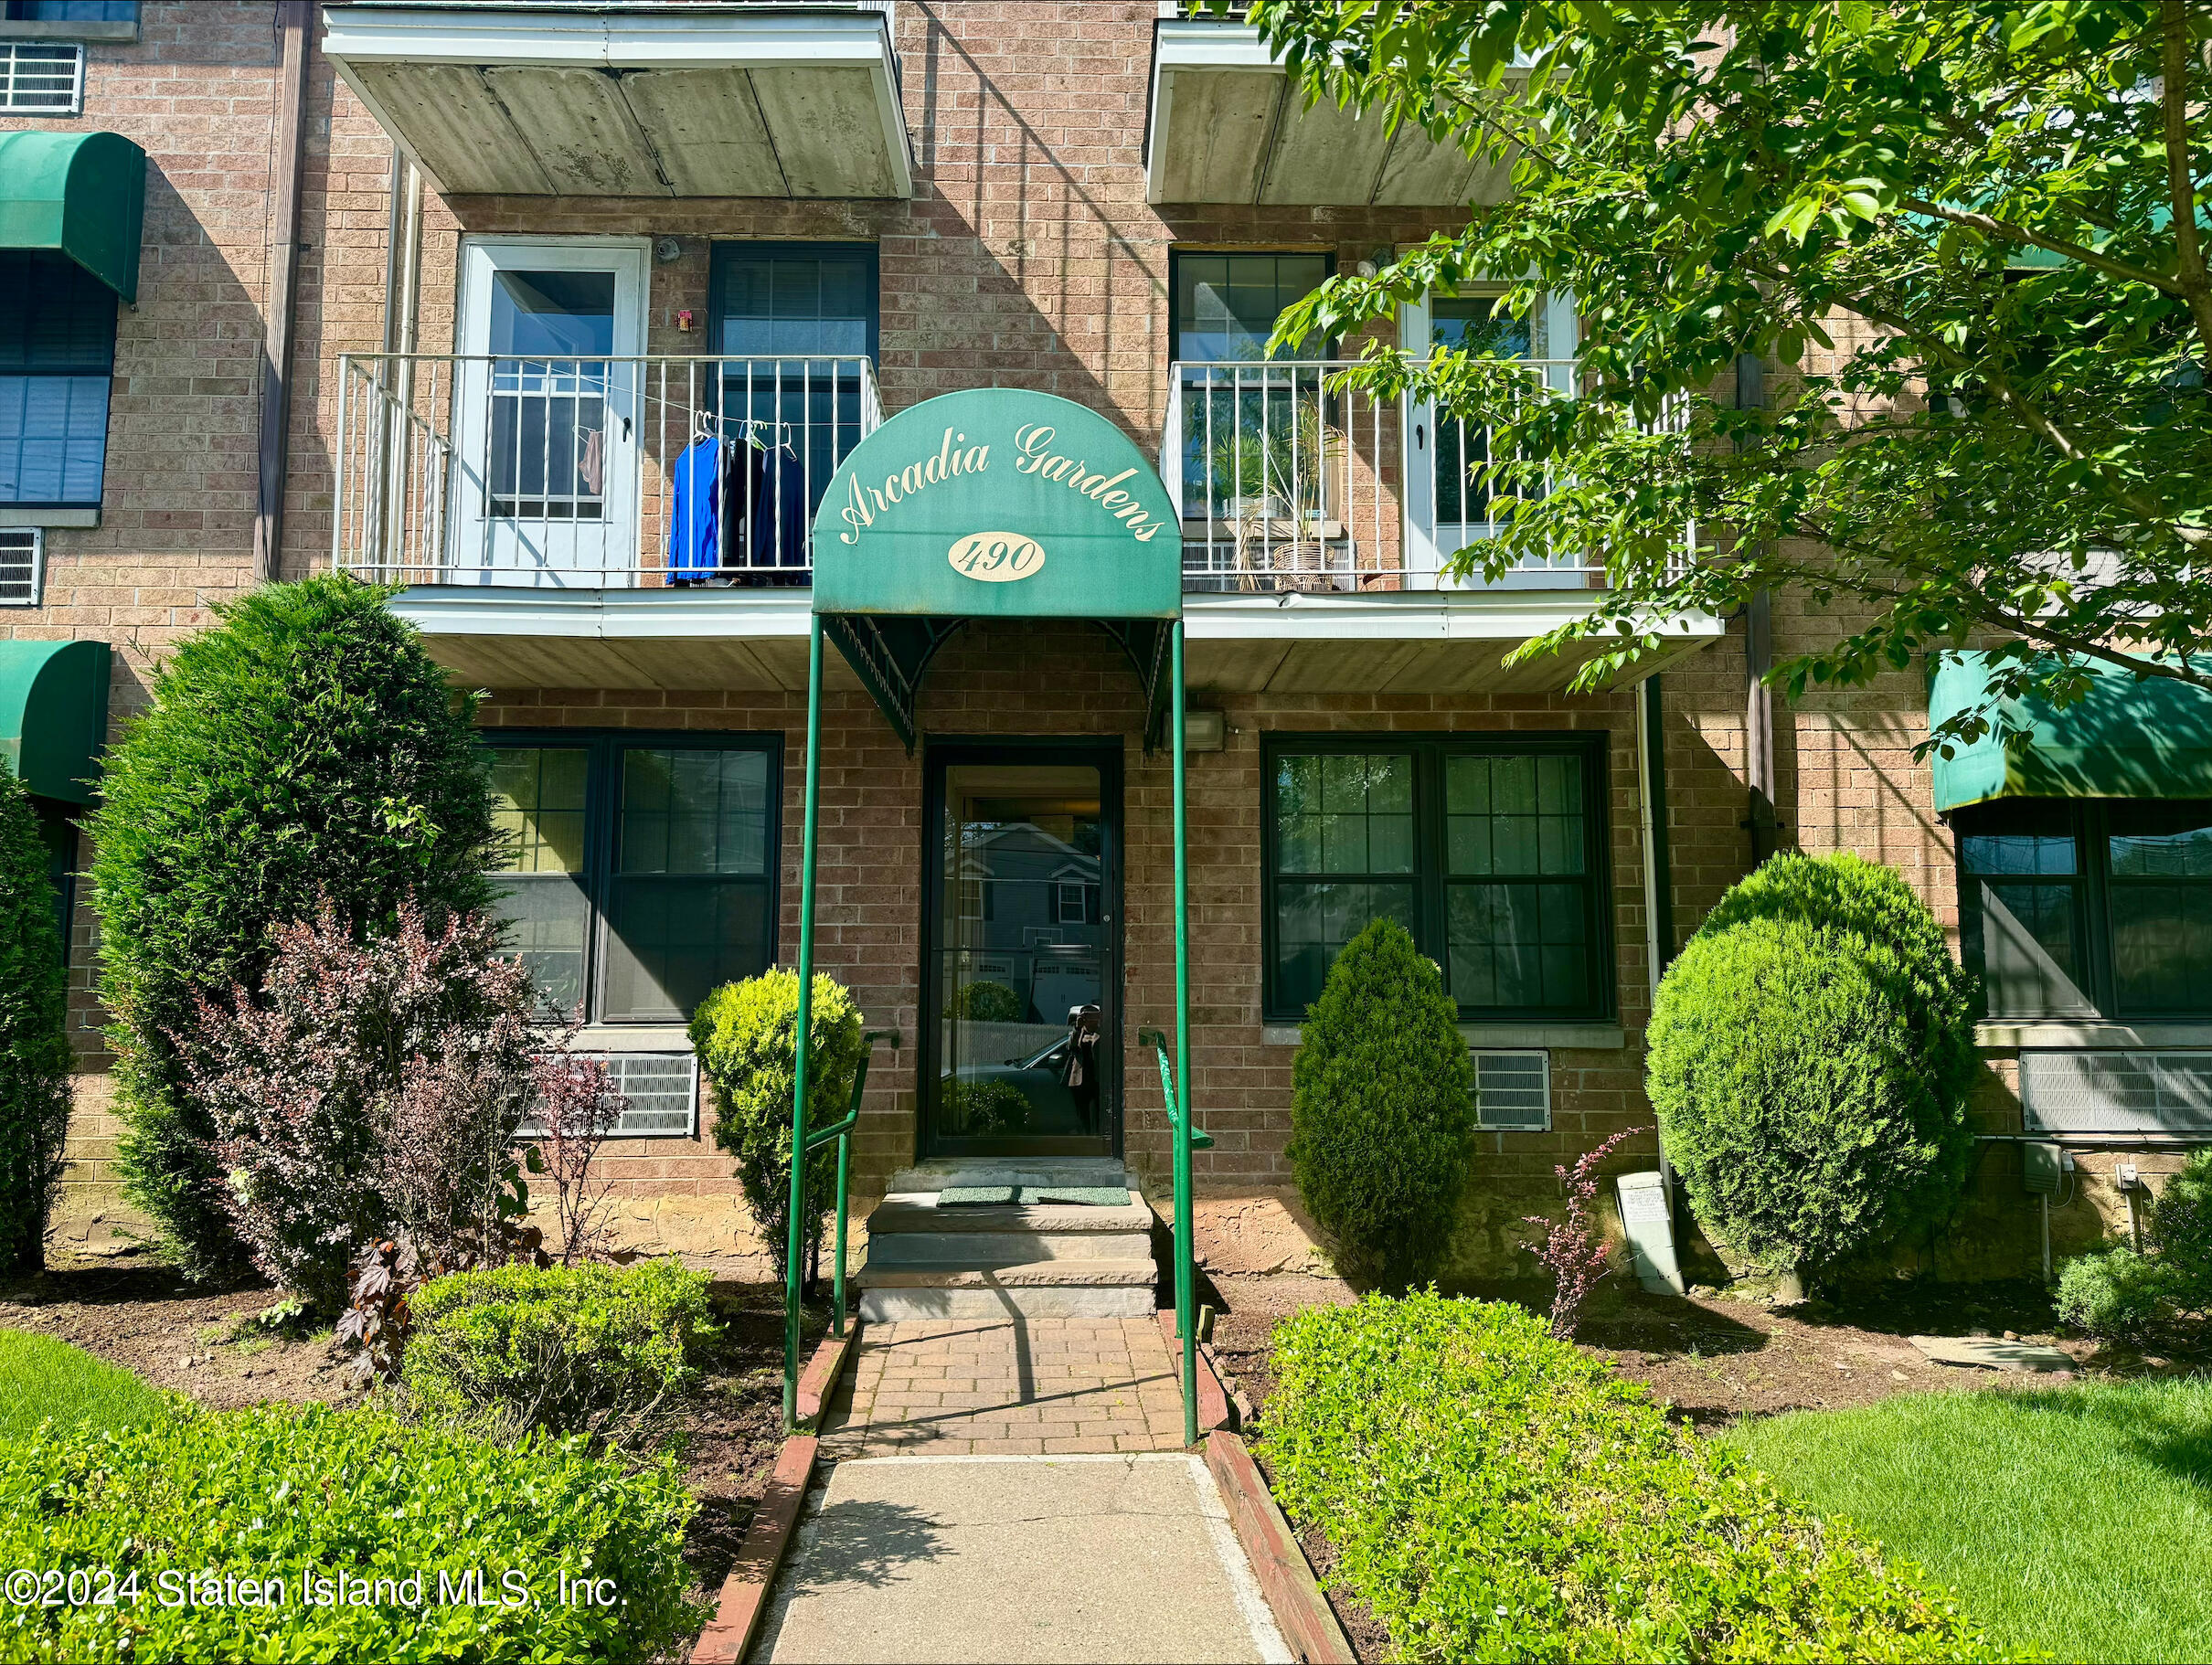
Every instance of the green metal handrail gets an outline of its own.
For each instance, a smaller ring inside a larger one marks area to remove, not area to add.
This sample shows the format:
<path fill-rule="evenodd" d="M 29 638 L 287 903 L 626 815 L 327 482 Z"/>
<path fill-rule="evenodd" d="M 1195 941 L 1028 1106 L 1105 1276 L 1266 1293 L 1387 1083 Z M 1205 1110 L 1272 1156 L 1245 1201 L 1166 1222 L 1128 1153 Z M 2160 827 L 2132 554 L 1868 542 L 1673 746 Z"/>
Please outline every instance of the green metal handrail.
<path fill-rule="evenodd" d="M 794 1160 L 793 1196 L 803 1196 L 806 1154 L 833 1140 L 837 1144 L 834 1259 L 834 1337 L 843 1339 L 846 1333 L 846 1254 L 851 1134 L 857 1121 L 875 1043 L 888 1039 L 895 1051 L 900 1045 L 900 1033 L 896 1028 L 864 1032 L 866 1048 L 856 1068 L 846 1116 L 828 1127 L 804 1134 Z M 803 1277 L 795 1249 L 787 1267 L 787 1341 L 784 1374 L 784 1414 L 787 1431 L 796 1426 L 797 1390 L 799 1372 L 798 1347 Z"/>
<path fill-rule="evenodd" d="M 1195 1303 L 1195 1248 L 1192 1239 L 1191 1180 L 1188 1151 L 1212 1148 L 1215 1142 L 1209 1133 L 1189 1124 L 1176 1087 L 1167 1036 L 1157 1029 L 1140 1030 L 1139 1044 L 1152 1046 L 1155 1051 L 1175 1152 L 1174 1256 L 1175 1289 L 1176 1335 L 1182 1344 L 1181 1383 L 1183 1391 L 1186 1447 L 1197 1440 L 1196 1335 Z"/>

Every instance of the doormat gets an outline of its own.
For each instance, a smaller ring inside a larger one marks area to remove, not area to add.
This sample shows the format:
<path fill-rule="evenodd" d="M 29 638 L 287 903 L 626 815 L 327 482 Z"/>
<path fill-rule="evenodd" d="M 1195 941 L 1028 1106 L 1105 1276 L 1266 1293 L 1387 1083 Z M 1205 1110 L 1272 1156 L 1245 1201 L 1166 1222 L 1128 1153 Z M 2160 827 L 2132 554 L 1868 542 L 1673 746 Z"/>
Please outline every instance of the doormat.
<path fill-rule="evenodd" d="M 947 1188 L 938 1193 L 937 1207 L 1042 1205 L 1127 1206 L 1132 1193 L 1124 1187 L 1050 1187 L 970 1186 Z"/>

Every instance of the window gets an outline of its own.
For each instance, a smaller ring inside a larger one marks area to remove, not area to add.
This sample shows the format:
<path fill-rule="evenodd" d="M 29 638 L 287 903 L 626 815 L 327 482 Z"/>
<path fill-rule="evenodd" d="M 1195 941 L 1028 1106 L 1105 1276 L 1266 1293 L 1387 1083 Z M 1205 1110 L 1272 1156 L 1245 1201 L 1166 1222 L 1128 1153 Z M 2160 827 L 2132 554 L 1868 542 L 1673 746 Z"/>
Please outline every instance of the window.
<path fill-rule="evenodd" d="M 39 606 L 42 596 L 43 565 L 43 533 L 37 528 L 0 529 L 0 606 Z"/>
<path fill-rule="evenodd" d="M 67 257 L 42 251 L 0 251 L 0 504 L 50 506 L 97 505 L 101 501 L 118 302 L 115 293 Z"/>
<path fill-rule="evenodd" d="M 1079 881 L 1059 881 L 1057 885 L 1056 924 L 1079 925 L 1095 920 L 1089 900 L 1094 887 Z"/>
<path fill-rule="evenodd" d="M 718 243 L 713 249 L 710 293 L 714 352 L 756 362 L 725 367 L 721 408 L 733 418 L 773 425 L 774 448 L 788 461 L 766 483 L 775 493 L 779 547 L 787 538 L 802 541 L 839 462 L 859 442 L 864 397 L 858 359 L 877 356 L 879 327 L 877 249 L 869 243 Z M 783 504 L 781 497 L 803 492 L 803 506 Z M 796 557 L 763 562 L 756 553 L 752 564 L 799 565 Z"/>
<path fill-rule="evenodd" d="M 1281 311 L 1318 288 L 1335 269 L 1333 256 L 1323 252 L 1217 253 L 1174 250 L 1171 259 L 1175 307 L 1174 358 L 1188 363 L 1260 361 L 1274 355 L 1266 351 L 1268 339 Z M 1311 343 L 1298 350 L 1297 357 L 1326 357 L 1328 353 Z"/>
<path fill-rule="evenodd" d="M 2120 1020 L 2192 1018 L 2212 1014 L 2212 801 L 2019 801 L 1972 806 L 1952 816 L 1962 873 L 1962 933 L 1966 964 L 1982 977 L 1987 1016 L 2009 1020 L 2100 1017 Z"/>
<path fill-rule="evenodd" d="M 683 1022 L 713 987 L 764 970 L 773 960 L 780 751 L 775 739 L 532 733 L 492 735 L 496 822 L 508 845 L 501 874 L 509 941 L 550 1003 L 606 1023 Z"/>
<path fill-rule="evenodd" d="M 1463 1016 L 1473 1018 L 1599 1018 L 1611 1010 L 1611 983 L 1605 892 L 1603 736 L 1513 739 L 1507 737 L 1271 737 L 1266 748 L 1266 1012 L 1271 1020 L 1295 1020 L 1316 996 L 1335 953 L 1373 918 L 1395 918 L 1439 964 Z"/>
<path fill-rule="evenodd" d="M 37 40 L 0 41 L 0 110 L 11 113 L 80 114 L 82 111 L 85 49 L 79 44 Z"/>
<path fill-rule="evenodd" d="M 6 0 L 5 16 L 8 21 L 40 21 L 71 23 L 104 23 L 134 24 L 138 19 L 139 0 Z"/>

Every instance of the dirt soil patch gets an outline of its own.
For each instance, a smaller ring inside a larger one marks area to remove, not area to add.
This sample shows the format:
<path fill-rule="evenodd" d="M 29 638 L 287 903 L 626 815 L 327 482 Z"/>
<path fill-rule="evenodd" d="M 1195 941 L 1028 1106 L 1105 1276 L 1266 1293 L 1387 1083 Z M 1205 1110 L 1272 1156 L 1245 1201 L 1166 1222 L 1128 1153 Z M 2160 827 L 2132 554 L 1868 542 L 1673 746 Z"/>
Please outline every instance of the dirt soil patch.
<path fill-rule="evenodd" d="M 257 1322 L 279 1300 L 275 1290 L 260 1280 L 216 1287 L 192 1285 L 166 1265 L 135 1259 L 128 1264 L 90 1258 L 57 1260 L 41 1275 L 0 1284 L 0 1326 L 46 1333 L 131 1372 L 154 1387 L 182 1393 L 210 1409 L 233 1409 L 265 1402 L 341 1404 L 356 1397 L 349 1359 L 333 1347 L 328 1328 Z"/>

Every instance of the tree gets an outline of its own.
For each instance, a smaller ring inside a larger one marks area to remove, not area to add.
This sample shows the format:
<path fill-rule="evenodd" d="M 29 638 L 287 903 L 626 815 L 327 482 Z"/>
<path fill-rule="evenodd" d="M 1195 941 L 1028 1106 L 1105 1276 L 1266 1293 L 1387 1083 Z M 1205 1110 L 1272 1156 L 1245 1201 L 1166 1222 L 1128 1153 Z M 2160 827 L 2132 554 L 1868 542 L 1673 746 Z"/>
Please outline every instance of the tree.
<path fill-rule="evenodd" d="M 175 1036 L 188 1028 L 202 996 L 259 988 L 284 924 L 314 917 L 325 902 L 366 939 L 391 927 L 401 897 L 415 896 L 429 927 L 489 907 L 488 854 L 494 840 L 487 761 L 473 729 L 473 699 L 452 693 L 413 630 L 383 607 L 383 592 L 338 575 L 261 589 L 218 609 L 217 625 L 181 642 L 155 678 L 151 706 L 107 759 L 102 807 L 90 825 L 97 852 L 92 872 L 102 923 L 102 996 L 112 1014 L 123 1136 L 120 1152 L 129 1194 L 155 1219 L 184 1269 L 197 1277 L 238 1268 L 246 1259 L 223 1202 L 211 1120 L 184 1095 Z"/>
<path fill-rule="evenodd" d="M 45 845 L 27 790 L 5 762 L 0 762 L 0 1271 L 41 1267 L 46 1224 L 58 1188 L 69 1103 L 65 980 Z"/>
<path fill-rule="evenodd" d="M 2212 283 L 2207 272 L 2211 11 L 2174 0 L 1256 0 L 1250 14 L 1309 92 L 1513 164 L 1514 193 L 1367 277 L 1340 275 L 1281 317 L 1278 340 L 1344 336 L 1429 290 L 1500 275 L 1524 313 L 1542 291 L 1571 290 L 1588 324 L 1581 398 L 1537 397 L 1525 372 L 1480 349 L 1417 359 L 1377 341 L 1345 380 L 1391 397 L 1404 390 L 1499 430 L 1486 474 L 1504 530 L 1457 557 L 1454 570 L 1500 573 L 1528 555 L 1565 546 L 1601 558 L 1611 586 L 1590 615 L 1525 645 L 1525 655 L 1589 638 L 1611 642 L 1576 678 L 1589 688 L 1656 645 L 1655 621 L 1688 610 L 1725 615 L 1760 591 L 1794 588 L 1837 612 L 1834 641 L 1777 663 L 1775 682 L 1856 684 L 1927 650 L 1987 642 L 1995 653 L 1986 698 L 1942 725 L 1939 745 L 2008 727 L 1997 703 L 2032 693 L 2062 705 L 2086 694 L 2095 661 L 2211 688 L 2212 589 L 2196 575 L 2212 551 Z M 1765 400 L 1738 402 L 1732 374 L 1742 354 L 1782 366 Z"/>

